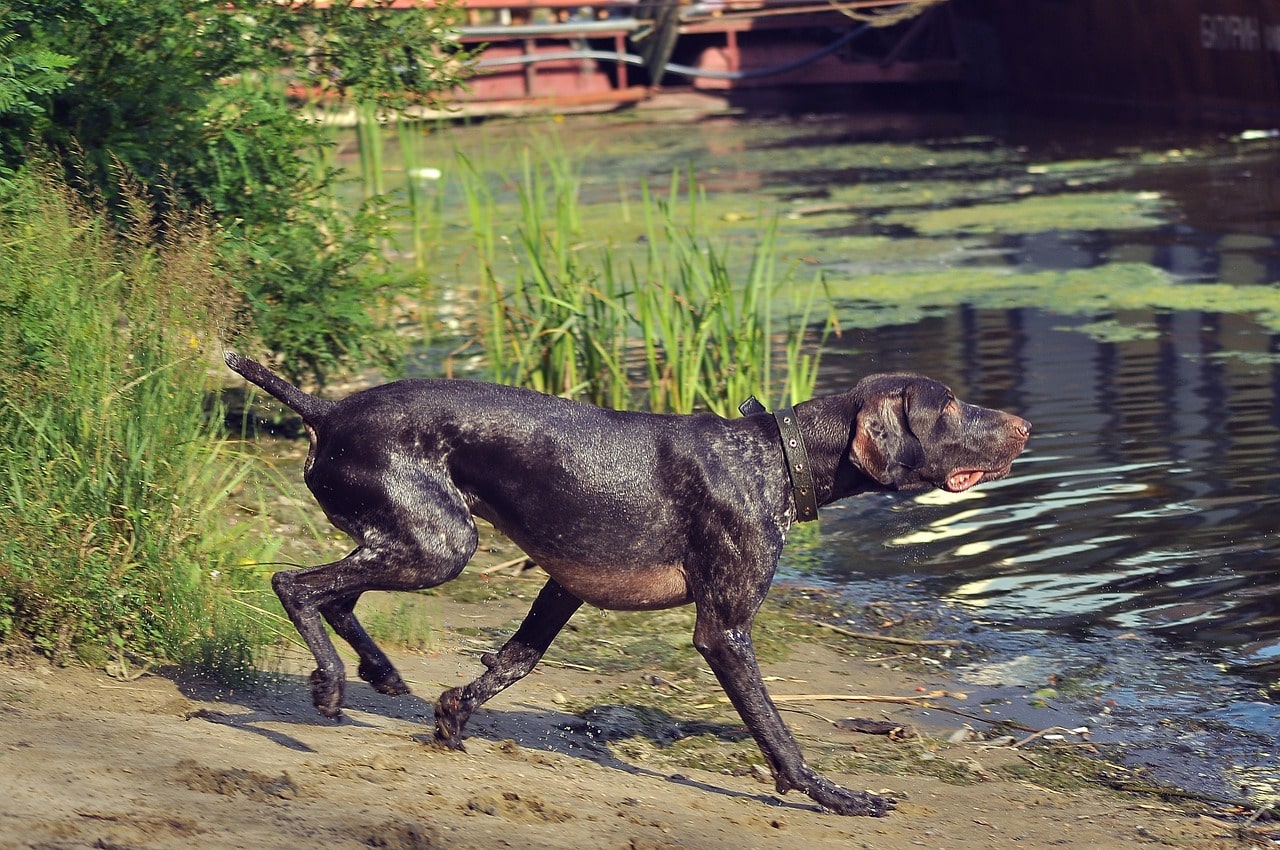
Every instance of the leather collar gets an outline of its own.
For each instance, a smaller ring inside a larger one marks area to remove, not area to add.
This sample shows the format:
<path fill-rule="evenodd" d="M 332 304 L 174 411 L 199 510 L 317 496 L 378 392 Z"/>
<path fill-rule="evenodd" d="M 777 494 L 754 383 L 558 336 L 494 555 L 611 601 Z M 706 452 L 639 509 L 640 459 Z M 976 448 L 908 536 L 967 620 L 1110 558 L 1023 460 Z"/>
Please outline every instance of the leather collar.
<path fill-rule="evenodd" d="M 818 506 L 809 459 L 797 418 L 793 407 L 787 407 L 772 413 L 778 425 L 785 460 L 792 485 L 797 522 L 815 521 L 818 517 Z M 753 395 L 738 407 L 743 415 L 767 412 L 764 407 Z"/>
<path fill-rule="evenodd" d="M 809 458 L 793 407 L 786 407 L 773 413 L 779 427 L 782 445 L 793 487 L 793 497 L 795 502 L 797 521 L 801 522 L 817 520 L 818 514 L 818 507 Z"/>

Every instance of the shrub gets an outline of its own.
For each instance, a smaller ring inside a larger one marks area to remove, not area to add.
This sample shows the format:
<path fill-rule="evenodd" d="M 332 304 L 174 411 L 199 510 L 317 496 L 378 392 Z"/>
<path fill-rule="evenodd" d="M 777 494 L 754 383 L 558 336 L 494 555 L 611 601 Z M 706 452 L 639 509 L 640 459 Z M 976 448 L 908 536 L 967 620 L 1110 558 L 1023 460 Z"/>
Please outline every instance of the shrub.
<path fill-rule="evenodd" d="M 235 457 L 205 409 L 209 379 L 208 358 L 236 300 L 216 268 L 217 237 L 200 217 L 168 218 L 162 240 L 149 227 L 153 212 L 133 186 L 126 191 L 131 226 L 124 236 L 45 168 L 27 167 L 0 196 L 0 474 L 4 482 L 0 521 L 0 644 L 31 646 L 61 662 L 71 657 L 120 663 L 166 659 L 218 667 L 223 674 L 249 673 L 258 629 L 232 597 L 238 592 L 257 592 L 259 580 L 238 565 L 242 556 L 262 558 L 270 544 L 258 528 L 251 531 L 258 543 L 229 538 L 219 512 L 248 472 L 248 461 Z"/>
<path fill-rule="evenodd" d="M 367 317 L 377 287 L 377 267 L 367 274 L 364 264 L 377 258 L 378 214 L 347 214 L 328 203 L 336 172 L 324 164 L 325 130 L 285 96 L 289 89 L 394 108 L 430 101 L 457 85 L 469 63 L 451 28 L 458 12 L 450 2 L 408 4 L 383 0 L 300 1 L 250 0 L 229 4 L 192 0 L 76 3 L 69 0 L 10 0 L 0 8 L 0 179 L 23 162 L 31 141 L 78 164 L 80 181 L 115 204 L 114 161 L 125 163 L 160 209 L 168 203 L 207 210 L 228 231 L 236 283 L 244 292 L 262 343 L 275 352 L 291 377 L 323 381 L 325 371 L 338 362 L 377 359 L 392 338 Z"/>

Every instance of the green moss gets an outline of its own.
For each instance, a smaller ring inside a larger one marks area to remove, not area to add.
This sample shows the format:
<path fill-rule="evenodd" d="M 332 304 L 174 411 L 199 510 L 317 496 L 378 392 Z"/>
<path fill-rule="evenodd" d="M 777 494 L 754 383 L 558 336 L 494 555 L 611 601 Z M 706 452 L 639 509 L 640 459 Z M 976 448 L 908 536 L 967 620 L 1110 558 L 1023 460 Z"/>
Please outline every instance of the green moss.
<path fill-rule="evenodd" d="M 833 296 L 843 302 L 839 315 L 844 326 L 870 327 L 910 321 L 946 312 L 960 303 L 981 308 L 1002 309 L 1034 307 L 1065 316 L 1089 316 L 1122 311 L 1193 311 L 1250 314 L 1268 330 L 1280 331 L 1280 286 L 1179 282 L 1157 267 L 1136 263 L 1119 263 L 1084 269 L 1027 273 L 991 268 L 964 268 L 933 272 L 867 275 L 843 280 L 832 275 L 828 282 Z M 1098 331 L 1098 325 L 1085 330 Z"/>
<path fill-rule="evenodd" d="M 880 218 L 882 223 L 905 226 L 920 234 L 935 235 L 956 233 L 1021 234 L 1063 230 L 1081 231 L 1142 229 L 1157 226 L 1163 222 L 1163 206 L 1157 194 L 1141 192 L 1074 192 L 1062 194 L 1033 196 L 1010 202 L 922 210 L 904 210 L 887 214 Z"/>

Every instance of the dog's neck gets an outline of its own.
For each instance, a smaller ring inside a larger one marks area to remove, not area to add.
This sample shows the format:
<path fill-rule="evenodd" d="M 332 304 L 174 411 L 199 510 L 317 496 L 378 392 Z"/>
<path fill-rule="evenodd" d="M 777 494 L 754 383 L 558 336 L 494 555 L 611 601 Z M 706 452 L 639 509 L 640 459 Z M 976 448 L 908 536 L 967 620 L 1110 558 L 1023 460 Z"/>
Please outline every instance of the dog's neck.
<path fill-rule="evenodd" d="M 810 399 L 795 406 L 795 411 L 810 459 L 816 497 L 819 505 L 823 506 L 856 494 L 885 488 L 855 467 L 849 459 L 849 447 L 857 412 L 857 404 L 850 392 Z"/>

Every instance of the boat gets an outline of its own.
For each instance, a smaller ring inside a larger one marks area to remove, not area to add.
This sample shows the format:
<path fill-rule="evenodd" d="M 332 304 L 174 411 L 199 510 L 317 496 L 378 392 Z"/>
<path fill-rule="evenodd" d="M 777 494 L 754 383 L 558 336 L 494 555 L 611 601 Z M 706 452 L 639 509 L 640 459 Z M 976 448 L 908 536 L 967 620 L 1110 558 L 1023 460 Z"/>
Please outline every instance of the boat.
<path fill-rule="evenodd" d="M 954 0 L 951 10 L 960 33 L 968 84 L 1008 93 L 1019 104 L 1034 106 L 1073 104 L 1092 110 L 1132 110 L 1201 122 L 1244 124 L 1263 122 L 1269 127 L 1280 120 L 1280 0 L 1045 0 Z"/>
<path fill-rule="evenodd" d="M 959 54 L 945 0 L 608 0 L 588 5 L 560 0 L 465 0 L 465 22 L 457 28 L 461 43 L 473 48 L 483 47 L 468 85 L 455 92 L 454 100 L 468 111 L 513 111 L 543 108 L 570 111 L 612 107 L 647 100 L 661 92 L 686 91 L 713 93 L 729 98 L 742 93 L 819 88 L 835 96 L 869 84 L 944 82 L 959 80 Z"/>

